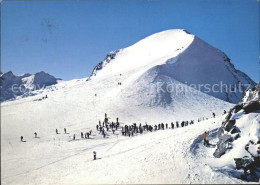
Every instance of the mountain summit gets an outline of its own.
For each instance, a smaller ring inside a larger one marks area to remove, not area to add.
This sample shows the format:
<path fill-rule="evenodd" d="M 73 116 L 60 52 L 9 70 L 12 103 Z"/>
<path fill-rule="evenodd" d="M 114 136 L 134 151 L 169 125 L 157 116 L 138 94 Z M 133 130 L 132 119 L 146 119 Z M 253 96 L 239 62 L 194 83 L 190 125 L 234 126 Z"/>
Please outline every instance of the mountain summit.
<path fill-rule="evenodd" d="M 160 81 L 165 86 L 169 85 L 174 86 L 176 82 L 190 86 L 200 91 L 219 99 L 233 103 L 238 103 L 243 97 L 244 92 L 248 89 L 256 85 L 256 83 L 245 74 L 235 68 L 226 54 L 219 50 L 213 47 L 196 36 L 189 33 L 185 30 L 178 29 L 174 29 L 157 33 L 143 39 L 132 46 L 109 53 L 106 58 L 95 67 L 91 75 L 90 79 L 99 78 L 108 78 L 119 75 L 127 75 L 134 85 L 141 81 L 152 78 L 152 82 L 150 81 L 145 84 L 139 84 L 138 89 L 141 89 L 143 85 L 149 86 L 158 82 L 158 78 L 163 77 L 167 81 Z"/>

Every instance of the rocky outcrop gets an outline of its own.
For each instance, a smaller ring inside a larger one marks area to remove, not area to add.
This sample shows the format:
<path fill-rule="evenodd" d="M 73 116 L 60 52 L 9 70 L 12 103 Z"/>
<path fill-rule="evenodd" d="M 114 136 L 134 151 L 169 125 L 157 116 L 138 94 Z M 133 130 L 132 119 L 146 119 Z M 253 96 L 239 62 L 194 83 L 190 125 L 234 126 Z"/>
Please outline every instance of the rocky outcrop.
<path fill-rule="evenodd" d="M 259 131 L 254 130 L 259 127 L 260 122 L 256 123 L 256 125 L 252 120 L 248 122 L 244 123 L 240 120 L 242 117 L 252 113 L 259 114 L 260 112 L 260 98 L 259 94 L 260 90 L 260 83 L 257 86 L 250 90 L 246 92 L 245 96 L 242 101 L 232 108 L 227 114 L 221 126 L 218 131 L 218 137 L 217 148 L 214 153 L 214 157 L 219 158 L 223 155 L 225 155 L 228 151 L 233 149 L 233 142 L 239 139 L 243 134 L 243 144 L 246 138 L 249 141 L 244 146 L 244 151 L 240 149 L 238 150 L 243 156 L 239 158 L 234 158 L 237 170 L 242 169 L 244 170 L 244 174 L 243 178 L 247 179 L 249 178 L 255 180 L 260 177 L 260 172 L 258 172 L 257 168 L 260 164 L 259 165 L 260 160 L 259 156 L 260 154 L 260 150 Z M 242 133 L 241 129 L 248 132 L 250 133 Z M 255 139 L 253 140 L 249 140 L 250 137 Z M 251 124 L 255 124 L 255 126 L 251 127 Z"/>

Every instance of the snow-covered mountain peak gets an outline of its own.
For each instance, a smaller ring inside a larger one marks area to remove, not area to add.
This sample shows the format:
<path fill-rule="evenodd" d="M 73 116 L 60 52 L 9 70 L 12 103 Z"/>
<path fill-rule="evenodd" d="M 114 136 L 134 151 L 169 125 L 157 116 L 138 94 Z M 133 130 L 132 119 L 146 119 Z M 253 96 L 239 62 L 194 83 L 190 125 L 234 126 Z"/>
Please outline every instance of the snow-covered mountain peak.
<path fill-rule="evenodd" d="M 254 81 L 250 79 L 247 75 L 240 71 L 235 69 L 227 55 L 223 52 L 213 47 L 196 36 L 189 33 L 186 30 L 176 29 L 156 33 L 143 39 L 131 46 L 109 53 L 103 62 L 99 63 L 94 69 L 90 79 L 98 79 L 111 78 L 117 76 L 125 75 L 128 79 L 124 83 L 134 85 L 135 82 L 146 80 L 137 79 L 145 76 L 149 80 L 149 74 L 154 74 L 155 70 L 157 75 L 154 77 L 153 84 L 159 76 L 166 76 L 170 78 L 170 81 L 178 81 L 184 84 L 190 85 L 203 92 L 220 99 L 230 102 L 237 103 L 242 99 L 244 91 L 256 85 Z"/>
<path fill-rule="evenodd" d="M 160 32 L 147 37 L 141 40 L 133 45 L 123 49 L 112 52 L 113 56 L 108 62 L 107 58 L 96 66 L 91 76 L 104 77 L 118 74 L 131 71 L 136 69 L 139 70 L 148 69 L 156 65 L 159 65 L 164 63 L 170 58 L 174 57 L 180 53 L 187 48 L 192 41 L 194 37 L 194 35 L 189 34 L 182 30 L 178 29 L 174 30 L 169 30 Z"/>

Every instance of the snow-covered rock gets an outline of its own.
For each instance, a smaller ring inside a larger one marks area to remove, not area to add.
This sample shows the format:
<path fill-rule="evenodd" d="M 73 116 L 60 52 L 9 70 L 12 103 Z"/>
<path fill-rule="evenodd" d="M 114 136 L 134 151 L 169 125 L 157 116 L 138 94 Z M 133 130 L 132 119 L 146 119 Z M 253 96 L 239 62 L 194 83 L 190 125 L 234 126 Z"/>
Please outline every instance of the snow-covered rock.
<path fill-rule="evenodd" d="M 191 34 L 184 30 L 176 29 L 178 30 L 169 30 L 154 34 L 144 39 L 129 47 L 112 52 L 108 54 L 104 61 L 98 64 L 94 69 L 90 79 L 99 78 L 110 78 L 114 76 L 127 74 L 131 73 L 131 78 L 137 81 L 144 81 L 147 79 L 151 78 L 152 82 L 150 81 L 144 84 L 147 88 L 159 81 L 155 80 L 162 77 L 167 81 L 162 81 L 165 87 L 168 86 L 174 86 L 176 81 L 189 86 L 194 87 L 200 91 L 208 94 L 219 99 L 233 103 L 238 103 L 243 97 L 244 91 L 256 85 L 254 81 L 250 79 L 247 75 L 240 71 L 235 69 L 229 58 L 222 52 L 206 43 L 196 36 Z M 165 103 L 170 103 L 170 99 L 169 97 Z M 170 96 L 169 94 L 165 94 L 165 96 Z"/>
<path fill-rule="evenodd" d="M 217 148 L 213 155 L 218 158 L 220 157 L 227 161 L 235 159 L 237 169 L 245 169 L 245 171 L 250 170 L 250 176 L 247 178 L 259 180 L 260 176 L 260 169 L 259 171 L 260 163 L 260 101 L 259 97 L 260 89 L 260 83 L 258 85 L 245 93 L 245 96 L 239 104 L 235 106 L 229 111 L 218 132 L 218 139 Z"/>
<path fill-rule="evenodd" d="M 1 102 L 4 101 L 16 98 L 17 96 L 21 96 L 25 97 L 31 95 L 33 91 L 45 88 L 46 87 L 55 84 L 57 84 L 57 79 L 49 74 L 42 71 L 33 75 L 27 73 L 20 75 L 15 75 L 10 71 L 1 75 Z"/>

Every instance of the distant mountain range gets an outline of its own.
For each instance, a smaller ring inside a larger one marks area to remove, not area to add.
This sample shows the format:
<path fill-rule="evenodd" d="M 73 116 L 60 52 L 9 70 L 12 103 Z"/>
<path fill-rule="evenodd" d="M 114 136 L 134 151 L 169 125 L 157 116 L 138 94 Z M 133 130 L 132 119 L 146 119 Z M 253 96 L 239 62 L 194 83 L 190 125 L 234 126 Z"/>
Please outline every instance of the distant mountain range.
<path fill-rule="evenodd" d="M 32 75 L 28 73 L 20 75 L 14 75 L 11 70 L 9 72 L 2 74 L 1 75 L 1 102 L 4 101 L 16 98 L 18 96 L 28 96 L 32 93 L 30 92 L 41 89 L 51 85 L 57 84 L 57 81 L 62 79 L 56 78 L 55 77 L 49 74 L 42 71 Z"/>

